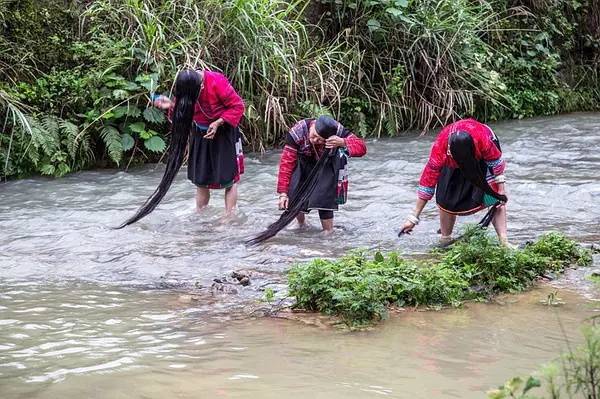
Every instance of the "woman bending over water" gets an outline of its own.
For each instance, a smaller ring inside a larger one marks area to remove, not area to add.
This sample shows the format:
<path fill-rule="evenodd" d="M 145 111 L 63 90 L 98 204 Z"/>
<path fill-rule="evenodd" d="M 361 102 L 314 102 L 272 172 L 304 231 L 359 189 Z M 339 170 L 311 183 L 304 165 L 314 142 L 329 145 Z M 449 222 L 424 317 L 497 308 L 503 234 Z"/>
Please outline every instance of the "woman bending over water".
<path fill-rule="evenodd" d="M 457 215 L 469 215 L 500 202 L 492 221 L 501 243 L 507 245 L 506 211 L 505 180 L 504 171 L 505 167 L 498 139 L 489 127 L 473 119 L 464 119 L 449 125 L 440 132 L 433 145 L 429 159 L 420 178 L 415 211 L 406 219 L 401 232 L 410 233 L 419 222 L 419 217 L 426 203 L 435 195 L 440 214 L 441 244 L 450 242 Z"/>
<path fill-rule="evenodd" d="M 287 209 L 290 199 L 295 197 L 298 190 L 303 184 L 319 159 L 324 156 L 331 156 L 331 162 L 325 163 L 323 169 L 317 177 L 316 187 L 308 199 L 302 213 L 298 214 L 297 219 L 300 226 L 305 225 L 305 214 L 313 210 L 318 210 L 323 230 L 329 233 L 333 231 L 333 225 L 334 211 L 338 210 L 338 206 L 345 203 L 347 199 L 348 183 L 348 157 L 363 157 L 366 153 L 366 146 L 363 140 L 359 138 L 332 118 L 327 116 L 322 116 L 317 119 L 304 119 L 298 122 L 291 128 L 286 137 L 286 143 L 281 156 L 277 185 L 277 192 L 279 196 L 279 206 L 280 210 Z"/>
<path fill-rule="evenodd" d="M 225 76 L 217 72 L 209 71 L 184 70 L 178 74 L 175 84 L 175 96 L 172 100 L 165 96 L 160 96 L 152 103 L 157 107 L 167 111 L 171 122 L 171 140 L 166 169 L 159 186 L 137 213 L 120 227 L 134 223 L 151 212 L 160 202 L 169 188 L 183 162 L 185 150 L 189 142 L 188 177 L 196 186 L 196 205 L 198 210 L 207 206 L 210 198 L 210 189 L 225 189 L 225 209 L 227 216 L 235 211 L 237 200 L 237 184 L 244 169 L 241 141 L 238 125 L 244 113 L 244 103 Z"/>

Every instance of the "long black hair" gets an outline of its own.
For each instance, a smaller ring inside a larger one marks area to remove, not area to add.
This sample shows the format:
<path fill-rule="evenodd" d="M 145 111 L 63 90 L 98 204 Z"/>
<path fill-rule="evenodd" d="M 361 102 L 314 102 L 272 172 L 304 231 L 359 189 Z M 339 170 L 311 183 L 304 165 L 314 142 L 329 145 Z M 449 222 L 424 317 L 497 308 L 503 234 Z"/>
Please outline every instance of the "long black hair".
<path fill-rule="evenodd" d="M 449 138 L 449 147 L 452 158 L 455 160 L 461 171 L 464 175 L 472 184 L 498 200 L 503 202 L 507 202 L 508 198 L 504 195 L 496 192 L 491 188 L 486 179 L 483 168 L 481 166 L 481 161 L 475 158 L 475 147 L 473 139 L 467 132 L 461 131 L 452 132 Z"/>
<path fill-rule="evenodd" d="M 184 157 L 193 120 L 195 104 L 199 96 L 202 82 L 202 78 L 198 72 L 193 70 L 184 70 L 179 73 L 175 82 L 175 103 L 172 120 L 171 131 L 171 137 L 167 162 L 164 174 L 158 186 L 152 194 L 132 217 L 128 219 L 117 228 L 122 228 L 136 222 L 152 212 L 165 196 L 177 174 L 183 162 Z"/>
<path fill-rule="evenodd" d="M 289 199 L 288 209 L 284 211 L 277 221 L 268 226 L 266 230 L 247 242 L 248 245 L 256 245 L 273 237 L 295 219 L 299 213 L 307 208 L 310 197 L 317 185 L 321 172 L 329 164 L 330 164 L 337 149 L 331 149 L 324 152 L 310 172 L 304 179 L 299 188 L 295 191 L 295 195 Z M 324 140 L 338 133 L 342 126 L 330 116 L 321 116 L 315 122 L 315 128 L 318 133 Z"/>

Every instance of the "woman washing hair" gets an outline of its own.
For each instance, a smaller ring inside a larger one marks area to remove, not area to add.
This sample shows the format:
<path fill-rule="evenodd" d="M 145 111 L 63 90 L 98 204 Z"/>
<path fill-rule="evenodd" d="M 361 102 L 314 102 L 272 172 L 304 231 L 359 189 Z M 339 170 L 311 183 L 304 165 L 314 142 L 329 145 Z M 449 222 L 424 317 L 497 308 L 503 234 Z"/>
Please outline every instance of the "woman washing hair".
<path fill-rule="evenodd" d="M 286 144 L 282 153 L 279 168 L 277 191 L 279 195 L 279 209 L 284 211 L 278 220 L 270 225 L 263 233 L 248 241 L 249 244 L 258 244 L 274 236 L 296 218 L 301 227 L 305 224 L 305 214 L 314 209 L 318 211 L 323 231 L 330 234 L 333 230 L 334 211 L 347 200 L 348 180 L 348 171 L 347 167 L 348 157 L 361 157 L 366 154 L 366 146 L 363 140 L 357 137 L 330 116 L 322 116 L 317 119 L 305 119 L 298 122 L 291 128 L 286 137 Z"/>
<path fill-rule="evenodd" d="M 401 232 L 410 233 L 419 222 L 419 217 L 426 203 L 436 194 L 436 200 L 440 213 L 441 244 L 449 243 L 457 215 L 469 215 L 499 202 L 492 221 L 501 243 L 507 245 L 506 210 L 505 179 L 504 174 L 505 164 L 497 137 L 489 127 L 472 119 L 464 119 L 447 126 L 440 132 L 433 145 L 430 156 L 421 176 L 417 193 L 418 196 L 415 209 L 405 222 Z"/>
<path fill-rule="evenodd" d="M 316 187 L 310 197 L 303 212 L 297 215 L 298 222 L 301 226 L 305 224 L 305 214 L 313 209 L 318 211 L 322 227 L 325 232 L 333 232 L 333 223 L 334 211 L 338 210 L 338 205 L 346 203 L 348 186 L 348 176 L 347 161 L 348 157 L 363 157 L 366 153 L 366 146 L 363 140 L 359 138 L 332 118 L 327 116 L 322 116 L 317 119 L 304 119 L 297 123 L 291 128 L 286 137 L 286 144 L 282 153 L 279 168 L 277 187 L 277 192 L 279 196 L 279 209 L 288 209 L 289 199 L 296 196 L 298 190 L 305 181 L 310 172 L 320 158 L 329 154 L 332 158 L 330 165 L 324 169 L 317 178 Z"/>
<path fill-rule="evenodd" d="M 237 185 L 244 170 L 240 133 L 237 127 L 244 113 L 244 103 L 225 77 L 220 73 L 209 71 L 184 70 L 178 74 L 175 83 L 175 97 L 173 101 L 164 95 L 152 100 L 156 107 L 167 110 L 171 121 L 171 137 L 166 168 L 162 179 L 157 188 L 132 218 L 124 222 L 120 227 L 124 227 L 137 221 L 152 212 L 164 197 L 183 162 L 186 148 L 189 142 L 188 177 L 196 186 L 196 206 L 198 210 L 207 206 L 210 198 L 210 189 L 225 189 L 225 209 L 227 216 L 235 210 L 237 199 Z"/>

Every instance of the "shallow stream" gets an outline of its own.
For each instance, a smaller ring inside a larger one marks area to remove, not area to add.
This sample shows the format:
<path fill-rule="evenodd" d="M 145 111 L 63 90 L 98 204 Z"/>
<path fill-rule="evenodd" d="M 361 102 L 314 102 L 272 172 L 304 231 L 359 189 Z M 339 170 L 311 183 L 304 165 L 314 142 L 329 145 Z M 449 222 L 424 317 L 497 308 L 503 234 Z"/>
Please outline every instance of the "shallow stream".
<path fill-rule="evenodd" d="M 463 308 L 434 312 L 406 311 L 368 331 L 352 333 L 329 327 L 327 320 L 316 316 L 306 318 L 310 323 L 282 319 L 249 317 L 266 287 L 285 292 L 284 272 L 295 261 L 337 256 L 352 248 L 397 249 L 407 254 L 425 253 L 437 240 L 436 208 L 430 203 L 415 234 L 398 240 L 397 229 L 414 204 L 416 184 L 432 141 L 432 137 L 370 140 L 368 157 L 351 160 L 350 202 L 336 215 L 336 233 L 327 239 L 319 236 L 317 215 L 308 216 L 314 228 L 300 232 L 290 228 L 260 248 L 247 248 L 242 242 L 277 217 L 275 187 L 278 152 L 249 157 L 240 191 L 239 216 L 231 223 L 222 223 L 222 193 L 215 193 L 211 208 L 199 216 L 194 211 L 193 188 L 182 171 L 164 202 L 151 216 L 124 230 L 110 229 L 130 215 L 155 188 L 163 169 L 152 165 L 127 172 L 106 170 L 80 173 L 56 180 L 38 178 L 0 184 L 0 398 L 195 398 L 202 397 L 269 398 L 399 397 L 403 398 L 484 397 L 484 391 L 519 373 L 527 373 L 557 356 L 568 340 L 578 341 L 581 321 L 597 313 L 599 293 L 586 278 L 593 268 L 573 271 L 556 281 L 519 295 L 502 297 L 494 304 L 469 304 Z M 600 242 L 600 152 L 600 114 L 577 114 L 560 117 L 494 124 L 508 162 L 509 230 L 513 242 L 520 243 L 549 230 L 558 230 L 583 243 Z M 224 293 L 211 285 L 239 268 L 252 272 L 252 285 Z M 557 291 L 565 304 L 557 306 L 542 305 L 549 294 Z M 461 225 L 478 217 L 460 218 Z"/>

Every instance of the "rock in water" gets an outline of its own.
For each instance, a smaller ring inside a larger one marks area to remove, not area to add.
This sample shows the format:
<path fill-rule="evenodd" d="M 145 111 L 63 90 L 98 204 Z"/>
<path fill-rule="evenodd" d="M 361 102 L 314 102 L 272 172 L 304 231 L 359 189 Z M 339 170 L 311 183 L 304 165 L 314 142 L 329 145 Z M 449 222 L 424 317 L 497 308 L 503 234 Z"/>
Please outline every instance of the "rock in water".
<path fill-rule="evenodd" d="M 251 273 L 247 271 L 241 270 L 239 271 L 233 271 L 231 275 L 234 278 L 243 286 L 247 286 L 250 285 L 250 279 Z"/>

